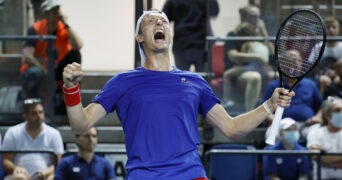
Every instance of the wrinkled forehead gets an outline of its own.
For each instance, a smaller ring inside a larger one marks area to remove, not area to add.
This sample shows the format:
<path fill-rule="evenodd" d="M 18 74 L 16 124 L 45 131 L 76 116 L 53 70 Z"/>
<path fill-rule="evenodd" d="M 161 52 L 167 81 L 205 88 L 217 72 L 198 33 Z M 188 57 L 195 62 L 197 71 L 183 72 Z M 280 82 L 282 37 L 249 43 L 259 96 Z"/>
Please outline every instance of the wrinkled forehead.
<path fill-rule="evenodd" d="M 140 34 L 139 33 L 140 27 L 142 22 L 146 19 L 156 17 L 156 18 L 160 17 L 164 18 L 168 23 L 169 21 L 165 13 L 160 11 L 144 11 L 142 15 L 139 18 L 136 25 L 136 35 Z"/>

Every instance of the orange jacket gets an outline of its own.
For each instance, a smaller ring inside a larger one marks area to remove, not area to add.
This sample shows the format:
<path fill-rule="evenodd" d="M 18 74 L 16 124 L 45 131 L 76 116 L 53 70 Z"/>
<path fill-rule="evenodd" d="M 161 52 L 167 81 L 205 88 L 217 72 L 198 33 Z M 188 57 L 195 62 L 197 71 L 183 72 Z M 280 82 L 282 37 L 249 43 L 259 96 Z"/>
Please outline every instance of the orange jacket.
<path fill-rule="evenodd" d="M 57 24 L 57 31 L 56 29 L 57 35 L 56 33 L 55 47 L 58 53 L 58 58 L 54 62 L 58 64 L 64 57 L 72 48 L 72 47 L 68 40 L 68 34 L 67 30 L 64 25 L 60 20 Z M 48 41 L 39 41 L 39 40 L 36 42 L 34 56 L 38 59 L 42 59 L 44 60 L 42 65 L 46 68 L 47 68 L 47 63 L 48 57 L 47 53 Z M 41 36 L 46 35 L 48 35 L 47 21 L 48 20 L 44 19 L 41 20 L 34 23 L 33 27 L 37 35 Z M 26 64 L 25 59 L 22 60 L 22 65 L 20 70 L 22 74 L 28 67 L 29 67 L 27 63 Z"/>

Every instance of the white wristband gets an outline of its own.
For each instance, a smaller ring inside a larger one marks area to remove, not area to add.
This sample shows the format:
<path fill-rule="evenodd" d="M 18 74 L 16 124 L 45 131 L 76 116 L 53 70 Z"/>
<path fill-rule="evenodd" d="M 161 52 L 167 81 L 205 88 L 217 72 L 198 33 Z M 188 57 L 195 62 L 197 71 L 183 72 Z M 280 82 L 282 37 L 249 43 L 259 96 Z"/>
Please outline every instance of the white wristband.
<path fill-rule="evenodd" d="M 267 102 L 266 100 L 263 104 L 264 109 L 268 112 L 266 113 L 272 114 L 273 113 L 269 108 L 267 104 Z"/>

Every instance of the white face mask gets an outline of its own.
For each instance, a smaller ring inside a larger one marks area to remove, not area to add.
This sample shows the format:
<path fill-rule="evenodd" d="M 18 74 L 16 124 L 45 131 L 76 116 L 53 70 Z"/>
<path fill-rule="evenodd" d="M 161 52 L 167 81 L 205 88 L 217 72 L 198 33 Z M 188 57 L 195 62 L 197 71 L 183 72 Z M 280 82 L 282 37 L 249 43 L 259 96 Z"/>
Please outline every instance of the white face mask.
<path fill-rule="evenodd" d="M 341 128 L 342 126 L 342 113 L 332 113 L 332 116 L 330 121 L 332 125 L 338 128 Z"/>
<path fill-rule="evenodd" d="M 299 140 L 300 135 L 298 131 L 284 131 L 284 133 L 283 140 L 288 144 L 293 144 Z"/>

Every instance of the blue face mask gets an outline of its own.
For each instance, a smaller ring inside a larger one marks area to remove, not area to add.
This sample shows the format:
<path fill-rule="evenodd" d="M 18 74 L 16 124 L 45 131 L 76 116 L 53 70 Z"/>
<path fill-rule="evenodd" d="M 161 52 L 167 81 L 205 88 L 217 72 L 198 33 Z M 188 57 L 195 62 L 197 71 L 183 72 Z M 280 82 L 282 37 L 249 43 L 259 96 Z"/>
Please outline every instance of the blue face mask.
<path fill-rule="evenodd" d="M 298 141 L 300 136 L 298 131 L 284 131 L 283 138 L 284 141 L 288 144 L 293 144 Z"/>
<path fill-rule="evenodd" d="M 332 113 L 332 116 L 330 121 L 332 125 L 338 128 L 341 128 L 342 126 L 342 113 Z"/>

